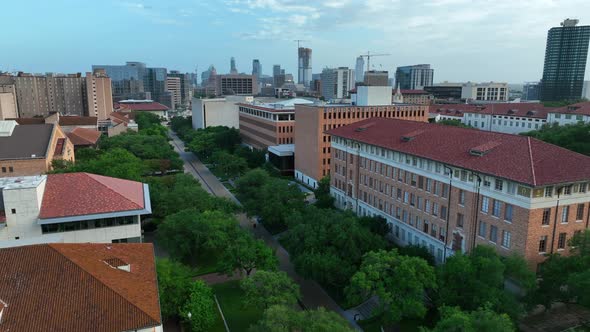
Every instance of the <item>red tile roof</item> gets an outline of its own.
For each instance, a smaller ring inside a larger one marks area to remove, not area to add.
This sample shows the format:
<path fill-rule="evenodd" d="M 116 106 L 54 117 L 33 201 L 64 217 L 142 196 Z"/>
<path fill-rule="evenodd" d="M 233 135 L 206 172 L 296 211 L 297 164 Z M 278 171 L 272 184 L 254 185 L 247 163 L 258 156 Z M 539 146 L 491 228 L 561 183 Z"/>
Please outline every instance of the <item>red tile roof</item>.
<path fill-rule="evenodd" d="M 145 209 L 143 183 L 86 173 L 66 173 L 64 174 L 48 174 L 39 218 L 43 219 L 85 215 L 140 210 Z"/>
<path fill-rule="evenodd" d="M 590 180 L 590 157 L 529 137 L 448 126 L 403 120 L 378 118 L 364 120 L 354 124 L 327 131 L 332 135 L 347 138 L 401 152 L 490 175 L 534 186 Z M 490 149 L 483 156 L 477 156 L 469 152 L 478 148 Z M 424 131 L 410 140 L 403 140 L 402 137 L 418 130 Z M 367 128 L 359 131 L 360 126 Z"/>
<path fill-rule="evenodd" d="M 451 114 L 459 112 L 468 113 L 487 114 L 518 117 L 537 118 L 546 119 L 549 112 L 554 110 L 556 108 L 545 107 L 539 103 L 495 103 L 491 104 L 447 104 L 433 105 L 429 106 L 429 112 L 433 114 Z"/>
<path fill-rule="evenodd" d="M 550 112 L 553 113 L 571 114 L 574 115 L 586 115 L 590 116 L 590 102 L 582 102 L 580 103 L 579 103 L 563 107 L 554 109 Z"/>
<path fill-rule="evenodd" d="M 66 143 L 66 138 L 58 138 L 56 144 L 54 152 L 54 155 L 58 156 L 62 155 L 65 143 Z"/>
<path fill-rule="evenodd" d="M 114 108 L 118 111 L 165 111 L 170 109 L 166 106 L 157 102 L 146 102 L 144 103 L 116 103 Z"/>
<path fill-rule="evenodd" d="M 127 331 L 153 327 L 161 325 L 161 320 L 153 246 L 149 244 L 66 244 L 60 243 L 26 246 L 0 249 L 0 289 L 1 299 L 9 305 L 3 311 L 1 331 Z M 112 258 L 118 258 L 130 264 L 130 272 L 108 266 L 104 261 Z"/>
<path fill-rule="evenodd" d="M 68 132 L 68 137 L 72 143 L 76 146 L 87 146 L 96 145 L 101 135 L 101 132 L 93 129 L 85 128 L 81 127 L 77 127 L 69 133 Z"/>
<path fill-rule="evenodd" d="M 400 91 L 402 94 L 403 95 L 411 94 L 428 95 L 429 93 L 423 90 L 408 90 L 400 89 Z M 393 93 L 395 93 L 395 89 L 394 88 Z"/>
<path fill-rule="evenodd" d="M 97 117 L 79 116 L 60 116 L 59 118 L 59 122 L 60 126 L 96 126 L 97 124 Z"/>

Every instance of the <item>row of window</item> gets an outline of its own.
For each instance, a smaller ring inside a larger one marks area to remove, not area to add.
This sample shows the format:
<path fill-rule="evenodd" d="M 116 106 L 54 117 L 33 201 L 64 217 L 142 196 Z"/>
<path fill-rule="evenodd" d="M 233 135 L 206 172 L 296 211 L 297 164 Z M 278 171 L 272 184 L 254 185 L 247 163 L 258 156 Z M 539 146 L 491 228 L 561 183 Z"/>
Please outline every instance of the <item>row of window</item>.
<path fill-rule="evenodd" d="M 281 137 L 282 138 L 278 138 L 278 143 L 281 144 L 293 144 L 294 139 L 293 137 L 289 137 L 285 138 Z"/>
<path fill-rule="evenodd" d="M 325 119 L 363 119 L 377 117 L 385 117 L 389 118 L 396 117 L 411 117 L 424 116 L 424 110 L 399 110 L 377 111 L 369 110 L 362 108 L 358 108 L 354 110 L 345 109 L 345 111 L 335 112 L 324 112 L 323 117 Z"/>
<path fill-rule="evenodd" d="M 135 216 L 124 216 L 126 217 L 121 217 L 98 219 L 78 221 L 59 223 L 42 225 L 42 234 L 65 232 L 84 230 L 99 228 L 121 226 L 126 225 L 137 224 L 139 219 Z"/>
<path fill-rule="evenodd" d="M 547 252 L 548 246 L 548 236 L 544 235 L 540 237 L 538 251 L 541 255 Z M 566 248 L 567 240 L 567 233 L 563 232 L 558 234 L 557 248 L 558 250 L 562 250 Z M 581 230 L 577 230 L 574 232 L 574 236 L 582 231 Z"/>
<path fill-rule="evenodd" d="M 479 224 L 478 235 L 480 238 L 487 239 L 493 244 L 497 244 L 499 239 L 499 231 L 497 225 L 489 225 L 489 233 L 488 230 L 488 225 L 485 221 L 480 221 Z M 511 232 L 507 230 L 502 230 L 501 235 L 501 246 L 508 249 L 511 247 Z"/>
<path fill-rule="evenodd" d="M 12 173 L 14 172 L 14 168 L 12 166 L 8 166 L 8 167 L 3 166 L 2 168 L 1 166 L 1 172 L 4 173 Z"/>
<path fill-rule="evenodd" d="M 544 226 L 549 226 L 551 221 L 552 215 L 552 208 L 545 208 L 543 211 L 541 224 Z M 566 205 L 562 207 L 561 215 L 559 219 L 561 223 L 568 223 L 570 214 L 570 206 Z M 576 204 L 576 221 L 582 221 L 584 216 L 585 208 L 585 204 Z"/>
<path fill-rule="evenodd" d="M 490 214 L 494 217 L 499 218 L 503 217 L 504 220 L 508 222 L 512 222 L 513 218 L 513 211 L 514 209 L 512 205 L 498 200 L 493 200 L 489 197 L 483 196 L 481 204 L 481 212 L 486 214 Z M 504 211 L 503 215 L 501 213 L 503 204 L 504 206 Z"/>

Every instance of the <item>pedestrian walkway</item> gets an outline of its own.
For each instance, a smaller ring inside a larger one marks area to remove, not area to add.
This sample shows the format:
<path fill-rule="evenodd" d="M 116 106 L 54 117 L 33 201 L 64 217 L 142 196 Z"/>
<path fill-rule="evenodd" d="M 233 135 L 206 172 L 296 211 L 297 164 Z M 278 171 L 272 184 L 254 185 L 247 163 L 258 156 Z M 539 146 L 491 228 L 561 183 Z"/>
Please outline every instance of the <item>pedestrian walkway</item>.
<path fill-rule="evenodd" d="M 256 237 L 264 240 L 267 245 L 275 250 L 279 263 L 279 268 L 287 273 L 300 287 L 302 297 L 301 301 L 307 309 L 313 309 L 321 307 L 336 312 L 349 321 L 352 326 L 358 330 L 362 330 L 356 323 L 324 290 L 318 283 L 313 280 L 307 280 L 297 274 L 293 265 L 290 261 L 289 254 L 269 232 L 263 227 L 259 227 L 253 228 L 251 220 L 243 213 L 237 215 L 240 226 L 251 231 Z M 192 175 L 200 182 L 204 189 L 215 196 L 224 197 L 231 199 L 239 204 L 239 202 L 235 197 L 209 170 L 193 153 L 184 151 L 184 143 L 178 138 L 176 134 L 170 131 L 170 136 L 172 139 L 172 144 L 185 164 L 184 167 L 186 172 Z"/>

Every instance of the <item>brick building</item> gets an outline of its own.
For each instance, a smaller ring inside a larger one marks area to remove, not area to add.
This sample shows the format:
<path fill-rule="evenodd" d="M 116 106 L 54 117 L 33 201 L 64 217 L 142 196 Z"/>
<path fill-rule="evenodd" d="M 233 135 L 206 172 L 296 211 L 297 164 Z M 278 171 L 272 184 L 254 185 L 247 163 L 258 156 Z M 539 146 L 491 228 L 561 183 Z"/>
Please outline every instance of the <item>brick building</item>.
<path fill-rule="evenodd" d="M 425 122 L 428 122 L 428 106 L 403 104 L 376 106 L 370 106 L 335 104 L 327 104 L 322 106 L 304 105 L 295 105 L 295 112 L 296 121 L 294 135 L 296 156 L 295 161 L 295 178 L 307 185 L 315 188 L 319 180 L 330 173 L 330 150 L 331 145 L 329 136 L 326 131 L 373 117 L 383 117 Z"/>
<path fill-rule="evenodd" d="M 373 118 L 351 125 L 327 131 L 332 137 L 331 190 L 339 207 L 356 211 L 360 215 L 381 215 L 392 224 L 392 239 L 401 245 L 414 244 L 425 246 L 432 252 L 438 262 L 455 251 L 470 252 L 476 244 L 492 245 L 502 256 L 515 252 L 524 256 L 533 268 L 544 261 L 546 254 L 557 253 L 568 254 L 567 241 L 576 233 L 588 228 L 590 195 L 587 190 L 590 179 L 590 158 L 556 146 L 528 137 L 393 119 Z"/>

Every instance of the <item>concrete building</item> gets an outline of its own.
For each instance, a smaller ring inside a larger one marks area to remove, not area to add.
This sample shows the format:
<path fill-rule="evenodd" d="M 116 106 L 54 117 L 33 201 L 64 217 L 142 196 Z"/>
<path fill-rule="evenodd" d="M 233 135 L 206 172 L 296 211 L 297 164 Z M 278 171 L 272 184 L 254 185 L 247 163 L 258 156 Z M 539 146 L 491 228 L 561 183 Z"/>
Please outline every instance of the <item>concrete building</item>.
<path fill-rule="evenodd" d="M 433 96 L 429 93 L 423 90 L 402 90 L 394 89 L 390 86 L 385 87 L 381 87 L 383 88 L 391 92 L 391 96 L 389 99 L 389 103 L 419 104 L 420 105 L 428 105 L 432 104 L 434 100 Z M 351 99 L 353 103 L 356 103 L 357 97 L 358 99 L 357 91 L 360 91 L 361 86 L 358 87 L 350 91 L 351 95 Z M 399 92 L 398 100 L 396 100 L 396 92 Z"/>
<path fill-rule="evenodd" d="M 2 313 L 2 328 L 6 331 L 58 331 L 67 332 L 90 331 L 120 331 L 163 332 L 160 308 L 153 244 L 97 244 L 93 243 L 75 244 L 53 243 L 0 249 L 0 260 L 11 263 L 0 265 L 0 273 L 4 279 L 0 286 L 3 306 Z"/>
<path fill-rule="evenodd" d="M 348 97 L 348 93 L 355 85 L 354 70 L 350 69 L 347 67 L 341 67 L 337 68 L 325 68 L 321 74 L 321 95 L 327 100 L 336 100 Z"/>
<path fill-rule="evenodd" d="M 586 98 L 584 99 L 590 100 L 590 81 L 584 81 L 582 93 L 582 98 Z"/>
<path fill-rule="evenodd" d="M 0 227 L 0 247 L 9 247 L 30 244 L 59 242 L 72 243 L 92 242 L 96 243 L 141 242 L 141 230 L 140 215 L 151 214 L 151 209 L 148 185 L 138 182 L 86 173 L 66 173 L 32 176 L 0 178 L 0 184 L 2 209 L 4 213 L 4 227 Z"/>
<path fill-rule="evenodd" d="M 167 106 L 151 100 L 122 100 L 114 104 L 115 112 L 127 114 L 132 114 L 140 112 L 148 112 L 156 115 L 164 119 L 168 119 L 168 114 L 169 108 Z"/>
<path fill-rule="evenodd" d="M 548 112 L 547 123 L 556 123 L 562 125 L 575 124 L 581 122 L 590 123 L 590 102 L 583 102 L 555 109 Z"/>
<path fill-rule="evenodd" d="M 182 105 L 181 81 L 181 77 L 167 77 L 166 82 L 166 90 L 171 93 L 172 97 L 172 109 L 176 109 Z"/>
<path fill-rule="evenodd" d="M 93 72 L 99 69 L 105 71 L 107 76 L 111 78 L 113 99 L 115 100 L 130 99 L 139 99 L 150 98 L 146 94 L 146 88 L 144 85 L 144 78 L 146 75 L 146 67 L 145 63 L 137 62 L 126 62 L 126 65 L 93 65 L 92 68 Z"/>
<path fill-rule="evenodd" d="M 364 59 L 362 56 L 358 56 L 356 60 L 355 71 L 355 82 L 359 83 L 364 81 L 364 68 L 365 64 Z"/>
<path fill-rule="evenodd" d="M 455 102 L 461 100 L 462 88 L 462 83 L 456 83 L 442 82 L 444 83 L 439 83 L 429 86 L 424 87 L 424 91 L 425 91 L 432 95 L 435 101 L 448 101 Z"/>
<path fill-rule="evenodd" d="M 109 114 L 113 112 L 112 84 L 111 79 L 107 76 L 105 71 L 98 69 L 92 73 L 86 72 L 86 86 L 88 106 L 87 107 L 87 116 L 96 117 L 100 121 L 108 121 Z"/>
<path fill-rule="evenodd" d="M 150 99 L 160 103 L 168 105 L 170 107 L 172 107 L 171 102 L 171 95 L 167 93 L 166 89 L 167 73 L 167 68 L 146 68 L 144 79 L 144 87 L 146 91 L 150 93 Z"/>
<path fill-rule="evenodd" d="M 294 137 L 295 145 L 295 176 L 297 180 L 315 189 L 319 180 L 330 173 L 330 137 L 325 132 L 331 129 L 357 122 L 366 119 L 376 117 L 383 117 L 425 122 L 428 121 L 428 106 L 422 105 L 397 104 L 393 105 L 375 106 L 367 105 L 367 106 L 336 104 L 328 104 L 324 105 L 295 105 L 295 116 L 296 120 Z M 389 97 L 392 92 L 388 92 Z"/>
<path fill-rule="evenodd" d="M 577 100 L 581 99 L 590 38 L 590 26 L 577 26 L 579 20 L 575 19 L 566 19 L 561 23 L 561 27 L 553 27 L 548 32 L 541 90 L 541 100 L 546 101 Z"/>
<path fill-rule="evenodd" d="M 389 80 L 388 71 L 383 71 L 369 70 L 371 71 L 366 71 L 364 74 L 364 84 L 370 86 L 390 86 L 389 84 Z"/>
<path fill-rule="evenodd" d="M 540 82 L 526 82 L 523 87 L 523 89 L 522 100 L 529 101 L 536 101 L 540 100 Z"/>
<path fill-rule="evenodd" d="M 11 76 L 7 75 L 0 75 L 0 121 L 11 118 L 18 118 L 18 106 L 17 101 L 16 86 L 14 80 Z"/>
<path fill-rule="evenodd" d="M 477 83 L 467 82 L 462 85 L 461 99 L 469 101 L 508 101 L 508 83 L 497 83 L 493 82 L 485 83 Z"/>
<path fill-rule="evenodd" d="M 62 116 L 57 113 L 51 115 L 44 118 L 36 117 L 38 118 L 22 118 L 6 119 L 16 121 L 20 125 L 27 125 L 50 124 L 58 124 L 62 131 L 67 134 L 77 128 L 82 128 L 91 129 L 95 130 L 98 129 L 98 124 L 97 117 Z"/>
<path fill-rule="evenodd" d="M 216 70 L 214 66 L 210 64 L 209 68 L 201 73 L 201 86 L 205 87 L 206 86 L 211 84 L 211 77 L 217 76 L 216 75 Z M 213 84 L 214 86 L 214 81 Z"/>
<path fill-rule="evenodd" d="M 239 116 L 237 103 L 246 103 L 251 102 L 255 99 L 251 96 L 228 96 L 221 98 L 193 98 L 192 105 L 192 123 L 193 129 L 204 129 L 213 126 L 225 126 L 231 128 L 239 128 Z"/>
<path fill-rule="evenodd" d="M 229 95 L 247 95 L 251 96 L 258 93 L 256 76 L 250 75 L 235 74 L 237 75 L 217 75 L 216 82 L 216 96 Z"/>
<path fill-rule="evenodd" d="M 417 64 L 419 65 L 404 66 L 398 67 L 396 71 L 395 78 L 396 79 L 395 84 L 403 90 L 420 90 L 424 89 L 424 87 L 433 85 L 434 70 L 430 68 L 430 64 Z"/>
<path fill-rule="evenodd" d="M 312 51 L 310 48 L 298 47 L 298 84 L 302 84 L 306 87 L 309 87 L 312 79 Z"/>
<path fill-rule="evenodd" d="M 351 100 L 354 105 L 363 106 L 375 106 L 392 105 L 392 86 L 359 86 L 351 91 Z"/>
<path fill-rule="evenodd" d="M 175 70 L 171 70 L 167 75 L 167 77 L 176 77 L 180 79 L 180 86 L 181 104 L 187 106 L 191 103 L 193 91 L 192 85 L 193 86 L 191 77 L 192 75 L 188 73 L 181 73 Z"/>
<path fill-rule="evenodd" d="M 587 228 L 589 202 L 590 158 L 526 136 L 502 134 L 432 124 L 381 118 L 364 120 L 353 125 L 333 129 L 327 132 L 332 138 L 331 191 L 338 207 L 351 210 L 359 215 L 382 216 L 392 225 L 391 238 L 400 245 L 414 244 L 427 247 L 438 263 L 455 252 L 471 252 L 476 245 L 483 244 L 494 247 L 501 255 L 521 254 L 534 269 L 546 259 L 547 254 L 569 254 L 567 242 L 574 234 Z M 558 164 L 561 171 L 555 171 Z"/>
<path fill-rule="evenodd" d="M 71 142 L 58 124 L 53 124 L 18 125 L 16 121 L 11 120 L 9 121 L 0 121 L 0 160 L 0 178 L 7 177 L 34 175 L 46 173 L 52 169 L 52 162 L 59 159 L 75 162 L 74 148 Z"/>

